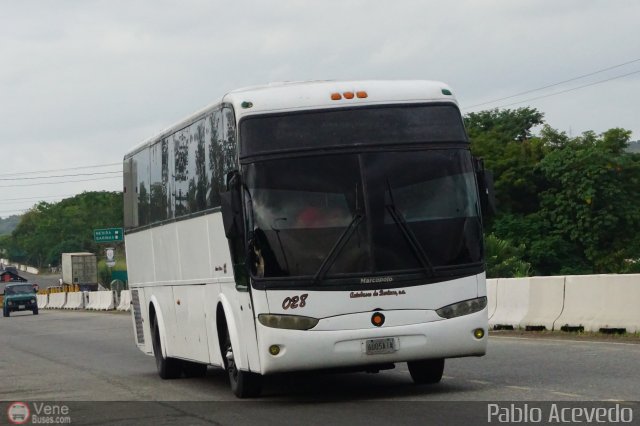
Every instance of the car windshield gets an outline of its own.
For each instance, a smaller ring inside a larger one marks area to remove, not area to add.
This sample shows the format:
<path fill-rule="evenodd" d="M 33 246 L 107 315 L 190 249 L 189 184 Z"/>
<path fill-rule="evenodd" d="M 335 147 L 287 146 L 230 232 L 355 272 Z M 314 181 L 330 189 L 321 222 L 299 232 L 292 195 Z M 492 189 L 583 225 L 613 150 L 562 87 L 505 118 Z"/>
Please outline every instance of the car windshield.
<path fill-rule="evenodd" d="M 12 295 L 19 294 L 34 293 L 34 287 L 30 284 L 27 284 L 23 285 L 19 285 L 7 286 L 5 289 L 5 295 Z"/>
<path fill-rule="evenodd" d="M 299 158 L 277 159 L 252 163 L 245 167 L 245 179 L 250 197 L 250 225 L 253 229 L 251 249 L 253 255 L 252 270 L 254 277 L 310 277 L 319 278 L 349 275 L 366 275 L 418 271 L 432 276 L 442 269 L 480 262 L 482 258 L 482 238 L 474 171 L 469 150 L 462 148 L 453 148 L 328 155 Z"/>

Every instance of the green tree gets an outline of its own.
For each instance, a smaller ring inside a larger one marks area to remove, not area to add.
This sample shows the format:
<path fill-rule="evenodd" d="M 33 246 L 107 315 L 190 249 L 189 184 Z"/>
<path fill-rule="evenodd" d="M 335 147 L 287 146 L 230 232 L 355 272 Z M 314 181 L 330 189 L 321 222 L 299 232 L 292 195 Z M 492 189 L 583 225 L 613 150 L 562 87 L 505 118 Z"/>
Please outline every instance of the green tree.
<path fill-rule="evenodd" d="M 31 264 L 40 267 L 59 264 L 61 253 L 71 251 L 86 251 L 98 253 L 102 250 L 93 240 L 93 230 L 98 228 L 115 227 L 121 227 L 123 213 L 122 194 L 118 192 L 86 192 L 79 195 L 65 199 L 57 203 L 40 202 L 21 217 L 21 221 L 12 233 L 10 237 L 0 240 L 0 248 L 5 249 L 11 259 Z"/>
<path fill-rule="evenodd" d="M 508 241 L 497 238 L 494 234 L 489 234 L 485 239 L 485 248 L 487 267 L 487 278 L 500 278 L 525 277 L 529 275 L 531 269 L 531 265 L 523 259 L 525 249 L 525 245 L 514 245 Z"/>
<path fill-rule="evenodd" d="M 539 167 L 550 187 L 541 193 L 541 215 L 551 224 L 551 233 L 575 244 L 578 250 L 583 253 L 594 273 L 617 272 L 624 270 L 630 259 L 638 258 L 638 252 L 634 251 L 638 244 L 637 230 L 640 225 L 640 160 L 637 155 L 624 152 L 632 132 L 621 129 L 611 129 L 599 136 L 590 131 L 577 138 L 568 139 L 551 151 L 540 163 Z"/>
<path fill-rule="evenodd" d="M 532 135 L 532 129 L 536 126 L 543 124 L 543 114 L 535 109 L 526 107 L 513 110 L 493 110 L 467 114 L 465 118 L 465 125 L 471 141 L 471 148 L 473 155 L 484 159 L 486 168 L 494 173 L 496 197 L 499 213 L 516 213 L 525 214 L 537 211 L 539 205 L 537 195 L 540 191 L 540 178 L 536 174 L 535 167 L 546 153 L 545 145 L 540 139 Z"/>

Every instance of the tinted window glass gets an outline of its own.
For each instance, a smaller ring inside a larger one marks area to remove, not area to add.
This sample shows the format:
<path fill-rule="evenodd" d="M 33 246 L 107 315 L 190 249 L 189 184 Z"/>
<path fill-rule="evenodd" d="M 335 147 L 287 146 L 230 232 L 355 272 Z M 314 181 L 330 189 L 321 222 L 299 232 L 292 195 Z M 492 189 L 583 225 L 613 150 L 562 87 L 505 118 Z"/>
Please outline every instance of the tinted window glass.
<path fill-rule="evenodd" d="M 26 285 L 21 285 L 7 286 L 5 289 L 5 295 L 29 294 L 33 294 L 34 293 L 34 289 L 33 285 L 29 284 L 24 284 Z"/>
<path fill-rule="evenodd" d="M 174 177 L 174 187 L 175 217 L 179 217 L 189 213 L 189 206 L 187 202 L 187 197 L 189 190 L 189 147 L 190 129 L 186 128 L 173 135 L 175 170 Z"/>
<path fill-rule="evenodd" d="M 413 105 L 377 108 L 343 109 L 325 111 L 251 117 L 244 119 L 241 124 L 242 137 L 241 156 L 246 156 L 282 150 L 294 150 L 341 146 L 436 142 L 462 142 L 467 140 L 459 110 L 453 105 L 437 105 L 417 106 Z"/>
<path fill-rule="evenodd" d="M 254 222 L 250 225 L 253 230 L 254 240 L 251 264 L 253 275 L 260 277 L 308 276 L 315 274 L 336 242 L 351 224 L 356 214 L 364 210 L 363 187 L 356 156 L 328 156 L 292 160 L 276 160 L 266 163 L 249 164 L 246 169 L 246 181 L 250 191 Z M 365 226 L 359 225 L 353 232 L 333 266 L 333 270 L 343 273 L 366 271 L 372 268 L 367 255 L 369 248 Z"/>
<path fill-rule="evenodd" d="M 432 149 L 417 151 L 402 151 L 276 159 L 248 164 L 244 169 L 246 182 L 250 195 L 250 227 L 253 231 L 251 267 L 257 277 L 315 276 L 342 237 L 344 244 L 326 266 L 327 277 L 349 274 L 392 273 L 396 271 L 420 271 L 437 274 L 442 270 L 482 262 L 482 237 L 474 172 L 470 152 L 464 149 Z"/>
<path fill-rule="evenodd" d="M 161 221 L 167 219 L 166 196 L 166 192 L 167 190 L 166 183 L 163 179 L 163 143 L 161 142 L 150 147 L 150 176 L 151 180 L 150 191 L 150 219 L 151 223 Z"/>
<path fill-rule="evenodd" d="M 207 173 L 207 178 L 209 182 L 208 190 L 207 203 L 208 207 L 216 207 L 220 206 L 220 200 L 219 193 L 223 190 L 224 168 L 224 162 L 222 156 L 222 147 L 223 127 L 222 112 L 217 110 L 207 117 L 205 121 L 205 136 L 207 141 L 206 146 L 208 154 Z"/>
<path fill-rule="evenodd" d="M 162 154 L 161 171 L 162 182 L 165 189 L 165 199 L 164 204 L 166 211 L 166 219 L 174 219 L 175 199 L 175 185 L 174 181 L 175 169 L 175 163 L 173 139 L 172 137 L 168 137 L 162 140 L 162 146 L 161 150 Z"/>
<path fill-rule="evenodd" d="M 233 112 L 230 108 L 223 108 L 223 135 L 222 156 L 224 165 L 223 168 L 224 175 L 233 170 L 237 169 L 236 154 L 237 145 L 236 138 L 236 127 L 235 118 Z"/>
<path fill-rule="evenodd" d="M 149 149 L 144 149 L 133 156 L 132 174 L 134 175 L 135 183 L 135 188 L 136 194 L 134 203 L 136 207 L 134 210 L 134 226 L 142 226 L 148 224 L 150 219 L 150 179 L 149 156 Z"/>
<path fill-rule="evenodd" d="M 189 134 L 187 172 L 188 181 L 187 198 L 188 213 L 194 213 L 206 209 L 206 196 L 207 188 L 206 165 L 205 136 L 204 119 L 190 125 Z"/>

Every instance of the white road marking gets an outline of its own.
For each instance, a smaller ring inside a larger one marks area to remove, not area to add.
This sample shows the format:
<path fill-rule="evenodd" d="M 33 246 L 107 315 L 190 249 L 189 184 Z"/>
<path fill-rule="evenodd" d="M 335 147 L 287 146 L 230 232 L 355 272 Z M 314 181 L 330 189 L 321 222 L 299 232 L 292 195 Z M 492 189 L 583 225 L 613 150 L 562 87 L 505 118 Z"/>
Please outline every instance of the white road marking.
<path fill-rule="evenodd" d="M 556 342 L 567 343 L 590 344 L 620 345 L 629 346 L 634 346 L 640 348 L 640 344 L 636 343 L 613 342 L 597 341 L 580 340 L 566 339 L 555 339 L 543 338 L 523 337 L 501 336 L 490 336 L 491 339 L 517 340 L 521 340 L 541 342 Z"/>

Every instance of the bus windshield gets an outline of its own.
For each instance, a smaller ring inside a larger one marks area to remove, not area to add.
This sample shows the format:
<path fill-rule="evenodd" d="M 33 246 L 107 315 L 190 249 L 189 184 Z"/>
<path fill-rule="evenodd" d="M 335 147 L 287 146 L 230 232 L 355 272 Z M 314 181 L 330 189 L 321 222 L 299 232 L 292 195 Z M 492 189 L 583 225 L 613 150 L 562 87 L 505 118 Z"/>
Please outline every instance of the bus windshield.
<path fill-rule="evenodd" d="M 421 271 L 428 275 L 437 275 L 440 270 L 482 262 L 482 238 L 474 171 L 470 152 L 464 148 L 432 149 L 397 151 L 381 151 L 352 154 L 337 154 L 269 160 L 248 164 L 245 169 L 245 178 L 250 196 L 249 217 L 253 231 L 251 244 L 252 260 L 252 274 L 257 278 L 304 277 L 317 280 L 356 275 L 389 275 L 412 271 Z"/>

